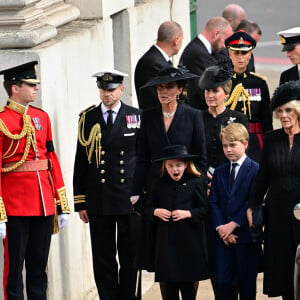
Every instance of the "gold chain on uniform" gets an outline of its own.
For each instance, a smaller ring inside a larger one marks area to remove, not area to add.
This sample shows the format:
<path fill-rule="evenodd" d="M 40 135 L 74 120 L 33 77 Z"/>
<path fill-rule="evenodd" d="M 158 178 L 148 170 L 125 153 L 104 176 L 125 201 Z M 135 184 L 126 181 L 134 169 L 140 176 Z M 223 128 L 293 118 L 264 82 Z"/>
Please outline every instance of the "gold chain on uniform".
<path fill-rule="evenodd" d="M 240 83 L 236 85 L 231 94 L 229 98 L 225 103 L 225 107 L 226 106 L 232 105 L 230 107 L 231 110 L 235 110 L 235 109 L 240 97 L 242 97 L 243 105 L 243 110 L 245 115 L 247 110 L 246 105 L 246 103 L 247 101 L 249 118 L 251 121 L 251 102 L 250 97 L 248 93 L 243 86 L 242 83 Z"/>
<path fill-rule="evenodd" d="M 90 163 L 93 153 L 93 152 L 95 148 L 96 159 L 97 169 L 100 163 L 101 153 L 101 128 L 99 123 L 96 123 L 92 128 L 89 135 L 88 140 L 86 140 L 84 136 L 84 132 L 85 116 L 86 112 L 83 112 L 81 117 L 80 118 L 78 126 L 78 139 L 80 143 L 83 147 L 86 147 L 86 149 L 88 160 Z"/>
<path fill-rule="evenodd" d="M 18 147 L 19 143 L 19 142 L 22 138 L 26 136 L 26 143 L 23 155 L 21 159 L 13 165 L 9 167 L 1 169 L 1 172 L 9 172 L 14 170 L 20 166 L 24 163 L 28 155 L 31 143 L 33 143 L 33 146 L 36 147 L 35 132 L 35 130 L 31 123 L 31 118 L 29 115 L 23 114 L 23 126 L 22 130 L 20 134 L 12 134 L 7 128 L 3 121 L 0 118 L 0 131 L 2 131 L 5 136 L 6 136 L 13 141 L 17 141 L 17 144 L 11 155 L 7 155 L 8 151 L 4 154 L 2 158 L 6 159 L 12 156 L 16 151 Z M 9 148 L 10 151 L 12 145 Z"/>

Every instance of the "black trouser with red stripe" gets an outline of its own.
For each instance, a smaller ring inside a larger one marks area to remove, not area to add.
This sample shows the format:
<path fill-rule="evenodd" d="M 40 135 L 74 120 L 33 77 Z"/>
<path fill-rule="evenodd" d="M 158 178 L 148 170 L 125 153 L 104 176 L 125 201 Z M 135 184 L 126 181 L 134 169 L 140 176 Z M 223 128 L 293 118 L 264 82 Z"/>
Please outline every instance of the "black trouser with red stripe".
<path fill-rule="evenodd" d="M 26 270 L 26 288 L 28 300 L 46 300 L 47 280 L 46 268 L 47 264 L 53 226 L 53 216 L 41 216 L 19 217 L 9 216 L 7 224 L 7 234 L 4 242 L 5 246 L 4 257 L 5 255 L 4 272 L 4 277 L 3 281 L 4 285 L 5 299 L 10 300 L 23 300 L 23 282 L 22 273 L 24 261 Z"/>

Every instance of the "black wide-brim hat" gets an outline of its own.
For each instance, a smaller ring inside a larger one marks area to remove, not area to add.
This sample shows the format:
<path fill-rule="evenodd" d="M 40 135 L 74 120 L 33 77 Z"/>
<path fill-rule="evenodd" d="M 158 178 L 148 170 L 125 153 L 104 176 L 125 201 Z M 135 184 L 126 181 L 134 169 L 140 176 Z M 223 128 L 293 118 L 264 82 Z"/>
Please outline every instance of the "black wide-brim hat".
<path fill-rule="evenodd" d="M 300 81 L 290 81 L 284 83 L 277 88 L 274 93 L 271 102 L 271 106 L 273 111 L 278 107 L 287 103 L 293 100 L 297 100 L 300 101 Z"/>
<path fill-rule="evenodd" d="M 177 68 L 169 66 L 165 68 L 164 68 L 159 72 L 157 76 L 153 78 L 140 88 L 150 87 L 151 86 L 156 86 L 160 84 L 178 81 L 191 79 L 192 78 L 198 77 L 200 76 L 191 73 L 183 66 L 178 66 L 178 68 Z"/>
<path fill-rule="evenodd" d="M 231 61 L 227 60 L 229 61 L 220 62 L 218 65 L 207 67 L 204 71 L 198 83 L 199 87 L 202 89 L 212 89 L 221 86 L 227 82 L 232 78 L 233 74 L 233 67 Z"/>
<path fill-rule="evenodd" d="M 161 157 L 158 158 L 153 161 L 158 162 L 163 161 L 165 160 L 178 159 L 185 159 L 197 157 L 197 155 L 189 154 L 185 146 L 183 145 L 169 145 L 171 146 L 167 146 L 162 149 Z"/>

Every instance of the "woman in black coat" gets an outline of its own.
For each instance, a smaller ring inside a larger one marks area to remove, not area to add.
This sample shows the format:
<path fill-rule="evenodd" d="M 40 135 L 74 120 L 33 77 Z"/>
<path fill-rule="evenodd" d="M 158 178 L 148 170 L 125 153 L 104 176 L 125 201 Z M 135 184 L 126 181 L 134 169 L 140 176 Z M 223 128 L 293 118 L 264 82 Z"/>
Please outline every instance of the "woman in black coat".
<path fill-rule="evenodd" d="M 208 215 L 208 204 L 206 194 L 206 184 L 204 178 L 196 168 L 191 160 L 195 156 L 187 153 L 185 146 L 179 145 L 172 145 L 163 149 L 162 156 L 158 161 L 163 161 L 161 176 L 160 180 L 156 183 L 149 199 L 147 206 L 146 213 L 149 220 L 154 223 L 157 229 L 156 234 L 155 263 L 154 267 L 155 277 L 155 281 L 160 282 L 162 296 L 164 300 L 179 300 L 179 290 L 184 300 L 192 300 L 196 299 L 198 281 L 207 279 L 209 275 L 208 267 L 206 258 L 205 235 L 202 224 L 202 220 Z"/>
<path fill-rule="evenodd" d="M 154 162 L 161 154 L 163 148 L 170 145 L 184 145 L 189 153 L 195 154 L 198 156 L 195 160 L 195 166 L 205 174 L 207 168 L 205 138 L 202 112 L 198 110 L 191 108 L 182 102 L 178 100 L 184 91 L 187 79 L 197 76 L 188 72 L 184 69 L 169 67 L 160 71 L 157 77 L 148 82 L 145 86 L 157 86 L 158 96 L 161 106 L 143 111 L 139 137 L 137 154 L 136 167 L 132 188 L 132 202 L 136 206 L 143 206 L 146 198 L 151 192 L 154 182 L 159 178 L 161 162 Z M 153 245 L 145 246 L 145 247 L 140 264 L 141 269 L 153 270 Z M 146 235 L 143 232 L 142 236 Z M 140 199 L 136 202 L 139 197 Z"/>
<path fill-rule="evenodd" d="M 282 296 L 283 300 L 293 300 L 293 283 L 294 263 L 297 246 L 300 242 L 300 222 L 293 216 L 293 210 L 296 204 L 300 202 L 300 127 L 299 123 L 300 115 L 300 82 L 287 82 L 277 88 L 273 95 L 272 104 L 272 108 L 282 124 L 282 128 L 274 131 L 265 136 L 263 151 L 258 173 L 249 202 L 249 207 L 247 214 L 250 225 L 252 225 L 252 211 L 265 200 L 265 236 L 264 259 L 264 276 L 263 291 L 270 297 Z"/>
<path fill-rule="evenodd" d="M 248 121 L 246 115 L 225 107 L 225 102 L 230 93 L 232 86 L 232 81 L 233 69 L 230 61 L 224 61 L 215 66 L 213 66 L 206 68 L 199 81 L 199 87 L 205 91 L 205 99 L 208 109 L 203 111 L 203 115 L 206 138 L 206 146 L 208 166 L 209 172 L 213 173 L 213 170 L 228 161 L 224 154 L 220 136 L 221 127 L 225 127 L 230 123 L 242 123 L 248 130 Z"/>

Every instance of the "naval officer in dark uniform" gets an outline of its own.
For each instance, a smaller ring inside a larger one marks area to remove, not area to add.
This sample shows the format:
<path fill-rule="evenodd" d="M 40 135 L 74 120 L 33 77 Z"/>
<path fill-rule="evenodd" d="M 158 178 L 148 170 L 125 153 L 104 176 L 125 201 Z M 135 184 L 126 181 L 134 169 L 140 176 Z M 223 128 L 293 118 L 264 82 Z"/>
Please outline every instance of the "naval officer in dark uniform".
<path fill-rule="evenodd" d="M 277 33 L 278 36 L 279 34 L 281 44 L 283 45 L 282 52 L 286 52 L 287 56 L 294 65 L 294 66 L 282 72 L 280 76 L 280 85 L 288 81 L 295 81 L 300 80 L 300 27 L 295 27 L 287 30 L 284 30 Z"/>
<path fill-rule="evenodd" d="M 73 182 L 75 209 L 84 223 L 89 223 L 91 237 L 93 260 L 94 276 L 100 300 L 130 300 L 134 299 L 135 277 L 135 268 L 134 264 L 136 252 L 136 241 L 134 233 L 136 219 L 130 200 L 131 183 L 135 167 L 136 155 L 136 140 L 140 125 L 140 111 L 121 102 L 120 98 L 124 89 L 123 80 L 125 74 L 115 70 L 105 70 L 94 75 L 97 79 L 97 84 L 102 102 L 97 106 L 90 107 L 80 113 L 77 149 L 75 161 Z M 120 267 L 119 270 L 116 258 L 117 250 Z"/>

